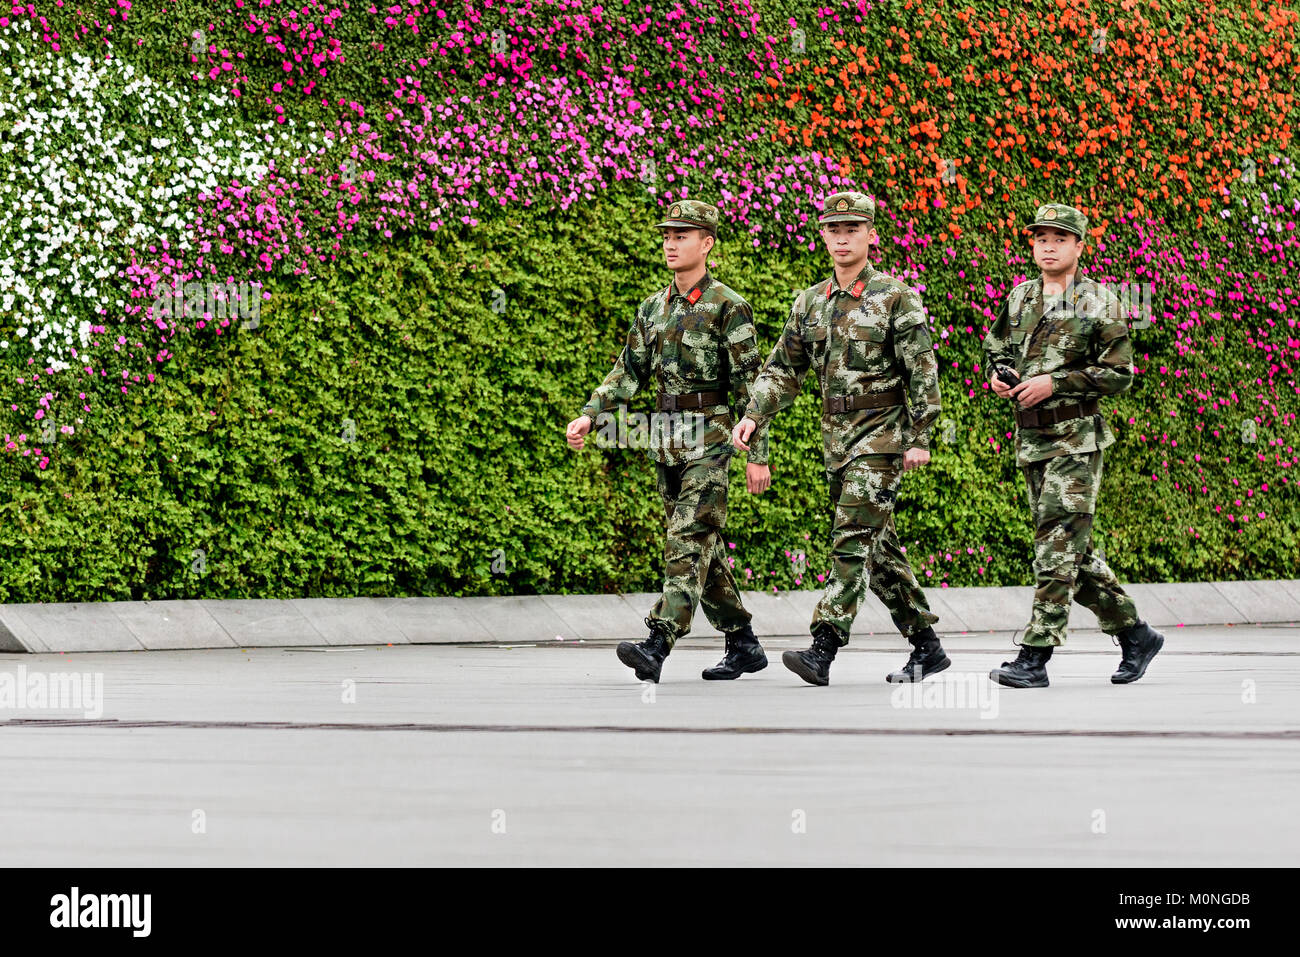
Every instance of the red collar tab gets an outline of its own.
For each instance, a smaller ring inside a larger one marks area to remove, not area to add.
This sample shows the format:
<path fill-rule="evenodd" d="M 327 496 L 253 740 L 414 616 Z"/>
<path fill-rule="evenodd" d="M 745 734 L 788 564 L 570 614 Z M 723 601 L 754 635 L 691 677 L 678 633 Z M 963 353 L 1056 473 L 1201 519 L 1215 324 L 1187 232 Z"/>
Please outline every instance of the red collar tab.
<path fill-rule="evenodd" d="M 831 298 L 834 283 L 833 280 L 830 282 L 828 282 L 826 293 L 826 298 Z"/>
<path fill-rule="evenodd" d="M 865 284 L 862 280 L 857 280 L 849 290 L 851 295 L 856 298 L 860 298 L 863 289 Z"/>
<path fill-rule="evenodd" d="M 701 290 L 698 286 L 692 290 L 688 297 L 688 301 L 692 306 L 698 301 L 702 294 Z"/>

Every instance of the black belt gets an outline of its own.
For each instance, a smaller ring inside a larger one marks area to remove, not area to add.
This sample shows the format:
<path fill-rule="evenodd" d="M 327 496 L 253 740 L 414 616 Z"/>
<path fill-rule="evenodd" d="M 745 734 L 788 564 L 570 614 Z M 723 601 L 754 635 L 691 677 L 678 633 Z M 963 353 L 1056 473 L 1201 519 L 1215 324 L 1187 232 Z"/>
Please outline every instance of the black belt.
<path fill-rule="evenodd" d="M 1048 426 L 1065 420 L 1093 415 L 1098 412 L 1099 405 L 1097 399 L 1091 399 L 1084 402 L 1065 405 L 1049 409 L 1021 409 L 1017 406 L 1013 408 L 1017 426 L 1033 428 Z"/>
<path fill-rule="evenodd" d="M 659 393 L 657 397 L 656 408 L 661 411 L 673 411 L 685 409 L 696 409 L 704 407 L 725 404 L 727 400 L 727 391 L 709 391 L 675 395 Z"/>
<path fill-rule="evenodd" d="M 900 387 L 886 392 L 849 396 L 841 396 L 829 397 L 824 400 L 824 411 L 830 413 L 840 413 L 854 410 L 879 408 L 903 405 L 905 401 L 904 392 Z"/>

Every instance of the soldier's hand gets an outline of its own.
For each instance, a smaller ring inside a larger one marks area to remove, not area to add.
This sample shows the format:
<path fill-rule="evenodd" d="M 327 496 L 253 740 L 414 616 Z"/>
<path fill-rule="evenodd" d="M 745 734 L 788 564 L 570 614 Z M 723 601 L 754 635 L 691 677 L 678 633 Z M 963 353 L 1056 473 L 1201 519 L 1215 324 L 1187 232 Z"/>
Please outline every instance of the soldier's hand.
<path fill-rule="evenodd" d="M 592 419 L 585 414 L 569 422 L 566 431 L 566 441 L 573 450 L 580 450 L 584 448 L 587 435 L 592 427 Z"/>
<path fill-rule="evenodd" d="M 906 471 L 928 464 L 930 460 L 930 451 L 918 448 L 910 448 L 905 451 L 903 458 L 903 469 Z"/>
<path fill-rule="evenodd" d="M 1050 374 L 1041 374 L 1022 382 L 1010 390 L 1010 396 L 1018 401 L 1021 408 L 1028 408 L 1040 403 L 1052 395 L 1052 379 Z"/>
<path fill-rule="evenodd" d="M 747 463 L 746 469 L 747 489 L 750 494 L 760 494 L 770 488 L 770 466 Z"/>
<path fill-rule="evenodd" d="M 1001 398 L 1007 398 L 1011 396 L 1012 387 L 1008 386 L 1000 379 L 997 376 L 996 370 L 990 375 L 990 385 L 995 395 Z"/>
<path fill-rule="evenodd" d="M 753 420 L 745 416 L 734 428 L 731 439 L 733 446 L 739 450 L 748 451 L 750 446 L 747 443 L 757 426 Z"/>

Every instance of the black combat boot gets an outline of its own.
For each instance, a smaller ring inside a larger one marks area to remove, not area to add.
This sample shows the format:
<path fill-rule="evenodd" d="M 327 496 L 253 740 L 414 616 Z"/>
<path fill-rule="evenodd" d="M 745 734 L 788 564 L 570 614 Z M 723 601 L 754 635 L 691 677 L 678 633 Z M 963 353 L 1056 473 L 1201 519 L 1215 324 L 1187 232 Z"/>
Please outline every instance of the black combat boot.
<path fill-rule="evenodd" d="M 909 683 L 922 680 L 926 677 L 944 670 L 950 666 L 951 662 L 942 648 L 939 638 L 932 628 L 928 627 L 908 637 L 908 641 L 913 647 L 906 664 L 899 670 L 888 675 L 886 680 L 891 683 Z"/>
<path fill-rule="evenodd" d="M 1122 653 L 1122 660 L 1118 670 L 1110 677 L 1114 684 L 1130 683 L 1139 679 L 1143 676 L 1150 662 L 1161 649 L 1164 642 L 1163 634 L 1155 630 L 1142 620 L 1117 634 Z"/>
<path fill-rule="evenodd" d="M 1000 668 L 993 669 L 989 675 L 991 679 L 1004 686 L 1021 688 L 1047 687 L 1049 682 L 1045 666 L 1052 654 L 1054 646 L 1033 646 L 1022 644 L 1017 659 L 1011 662 L 1004 662 Z"/>
<path fill-rule="evenodd" d="M 670 652 L 669 638 L 672 632 L 672 626 L 666 621 L 646 618 L 645 622 L 652 634 L 642 643 L 622 642 L 617 646 L 616 652 L 621 662 L 633 669 L 637 679 L 643 681 L 648 680 L 658 683 L 663 662 Z"/>
<path fill-rule="evenodd" d="M 834 626 L 826 622 L 820 622 L 812 628 L 813 641 L 811 648 L 805 651 L 788 650 L 783 653 L 782 660 L 786 667 L 811 684 L 825 686 L 829 681 L 829 666 L 836 655 L 841 643 L 841 632 Z"/>
<path fill-rule="evenodd" d="M 717 665 L 702 672 L 702 678 L 709 680 L 729 680 L 737 678 L 743 674 L 757 672 L 766 667 L 768 663 L 764 650 L 756 638 L 750 625 L 746 624 L 742 628 L 724 633 L 725 643 L 725 653 L 723 658 Z"/>

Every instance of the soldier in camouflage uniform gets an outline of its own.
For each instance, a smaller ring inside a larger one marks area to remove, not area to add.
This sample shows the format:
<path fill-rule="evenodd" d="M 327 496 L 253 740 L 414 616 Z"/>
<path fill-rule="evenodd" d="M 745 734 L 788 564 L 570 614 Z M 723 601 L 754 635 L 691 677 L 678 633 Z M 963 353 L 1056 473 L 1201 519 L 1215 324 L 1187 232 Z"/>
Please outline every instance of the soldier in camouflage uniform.
<path fill-rule="evenodd" d="M 676 273 L 673 283 L 641 302 L 622 351 L 613 368 L 566 431 L 570 447 L 581 449 L 595 417 L 654 383 L 657 393 L 657 411 L 647 442 L 656 464 L 658 490 L 663 500 L 667 533 L 663 593 L 645 621 L 651 635 L 643 643 L 622 642 L 617 655 L 640 679 L 658 682 L 663 662 L 677 639 L 689 632 L 697 604 L 701 604 L 710 623 L 725 635 L 725 656 L 718 665 L 703 672 L 704 679 L 731 679 L 766 668 L 767 659 L 754 634 L 725 554 L 721 532 L 725 522 L 733 406 L 743 409 L 749 397 L 749 385 L 761 362 L 750 305 L 740 295 L 707 272 L 706 261 L 717 235 L 718 210 L 700 201 L 680 201 L 670 207 L 667 220 L 658 224 L 663 233 L 666 264 Z M 762 434 L 748 454 L 747 488 L 758 494 L 770 486 L 766 434 Z"/>
<path fill-rule="evenodd" d="M 1015 400 L 1017 463 L 1025 475 L 1035 532 L 1033 567 L 1037 585 L 1031 614 L 1018 659 L 990 672 L 991 679 L 1010 687 L 1047 687 L 1046 663 L 1054 647 L 1064 642 L 1071 599 L 1093 610 L 1105 632 L 1118 637 L 1123 659 L 1111 681 L 1124 684 L 1139 679 L 1163 644 L 1163 636 L 1139 619 L 1135 606 L 1090 540 L 1102 470 L 1103 451 L 1115 441 L 1097 399 L 1125 391 L 1132 385 L 1132 347 L 1116 295 L 1078 270 L 1088 222 L 1080 210 L 1056 203 L 1040 206 L 1031 225 L 1034 257 L 1043 275 L 1018 284 L 1004 301 L 983 343 L 992 388 L 998 396 Z M 998 377 L 999 366 L 1011 368 L 1020 382 L 1012 388 Z"/>
<path fill-rule="evenodd" d="M 868 262 L 868 249 L 876 239 L 874 201 L 860 192 L 842 192 L 827 197 L 819 223 L 835 269 L 830 278 L 798 294 L 783 332 L 752 388 L 746 415 L 733 434 L 733 444 L 744 450 L 751 431 L 765 427 L 773 416 L 794 401 L 810 368 L 816 372 L 823 400 L 822 429 L 825 468 L 834 512 L 832 576 L 812 618 L 813 645 L 807 652 L 786 651 L 782 661 L 803 679 L 817 685 L 828 685 L 830 664 L 840 647 L 848 642 L 851 626 L 868 587 L 881 599 L 913 650 L 904 668 L 886 677 L 891 682 L 918 681 L 950 665 L 932 626 L 936 620 L 898 540 L 891 516 L 903 471 L 929 462 L 928 435 L 941 410 L 937 365 L 920 296 L 907 285 L 879 271 Z"/>

